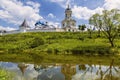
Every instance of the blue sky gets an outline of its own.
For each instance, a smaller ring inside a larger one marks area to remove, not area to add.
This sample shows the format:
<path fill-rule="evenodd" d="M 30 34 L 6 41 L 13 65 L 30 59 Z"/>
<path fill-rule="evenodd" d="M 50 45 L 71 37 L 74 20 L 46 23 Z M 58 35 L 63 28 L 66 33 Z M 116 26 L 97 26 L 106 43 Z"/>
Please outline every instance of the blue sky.
<path fill-rule="evenodd" d="M 116 8 L 120 9 L 120 1 L 118 0 L 0 0 L 0 29 L 4 29 L 9 30 L 18 29 L 20 24 L 21 24 L 24 19 L 26 19 L 29 25 L 33 28 L 34 28 L 34 26 L 35 22 L 40 20 L 41 21 L 46 22 L 46 21 L 50 24 L 57 26 L 55 27 L 61 26 L 61 22 L 64 18 L 64 13 L 65 9 L 69 3 L 71 8 L 73 12 L 73 13 L 72 17 L 77 21 L 77 25 L 82 24 L 88 24 L 88 20 L 90 17 L 91 16 L 96 13 L 102 13 L 102 10 L 106 9 L 109 10 L 115 8 Z"/>

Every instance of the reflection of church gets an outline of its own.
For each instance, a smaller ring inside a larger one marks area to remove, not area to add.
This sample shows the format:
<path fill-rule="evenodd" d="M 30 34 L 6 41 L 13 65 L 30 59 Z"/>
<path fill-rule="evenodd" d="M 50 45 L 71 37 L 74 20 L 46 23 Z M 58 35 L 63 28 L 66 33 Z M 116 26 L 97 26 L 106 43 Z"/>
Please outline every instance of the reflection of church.
<path fill-rule="evenodd" d="M 17 65 L 19 66 L 18 67 L 22 73 L 23 76 L 25 72 L 27 67 L 29 66 L 25 65 L 27 64 L 21 63 Z"/>
<path fill-rule="evenodd" d="M 65 76 L 65 80 L 72 80 L 72 76 L 76 74 L 76 66 L 71 64 L 64 64 L 66 65 L 62 65 L 61 71 L 64 75 Z"/>
<path fill-rule="evenodd" d="M 40 71 L 41 74 L 36 77 L 36 80 L 72 80 L 72 75 L 73 77 L 76 73 L 76 65 L 70 64 L 56 64 L 58 65 L 54 64 L 52 65 L 47 65 L 49 66 L 44 65 L 36 66 L 34 66 L 35 72 L 36 70 L 39 74 Z M 45 66 L 47 67 L 45 68 L 43 68 L 43 66 Z M 51 68 L 49 67 L 51 66 Z M 61 69 L 60 67 L 61 65 Z"/>
<path fill-rule="evenodd" d="M 72 20 L 72 11 L 70 7 L 69 8 L 69 4 L 67 8 L 65 11 L 65 18 L 62 22 L 62 28 L 66 31 L 73 32 L 77 31 L 76 26 L 76 22 L 73 18 Z"/>

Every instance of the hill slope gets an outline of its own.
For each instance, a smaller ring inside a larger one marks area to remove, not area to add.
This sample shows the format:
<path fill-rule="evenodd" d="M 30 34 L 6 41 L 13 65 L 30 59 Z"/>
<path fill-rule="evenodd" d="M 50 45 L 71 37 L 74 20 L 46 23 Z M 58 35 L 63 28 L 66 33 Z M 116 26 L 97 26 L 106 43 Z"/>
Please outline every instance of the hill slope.
<path fill-rule="evenodd" d="M 111 48 L 110 47 L 108 40 L 103 36 L 102 36 L 98 38 L 97 39 L 95 31 L 92 35 L 93 37 L 91 38 L 87 32 L 82 33 L 78 32 L 74 33 L 66 32 L 35 32 L 36 33 L 32 32 L 34 33 L 24 33 L 16 34 L 1 36 L 0 39 L 0 52 L 6 52 L 10 53 L 21 52 L 33 51 L 34 52 L 43 52 L 61 54 L 103 54 L 109 54 L 114 53 L 114 50 Z M 120 43 L 119 39 L 116 39 L 117 48 L 120 48 Z M 116 51 L 115 52 L 116 54 Z"/>

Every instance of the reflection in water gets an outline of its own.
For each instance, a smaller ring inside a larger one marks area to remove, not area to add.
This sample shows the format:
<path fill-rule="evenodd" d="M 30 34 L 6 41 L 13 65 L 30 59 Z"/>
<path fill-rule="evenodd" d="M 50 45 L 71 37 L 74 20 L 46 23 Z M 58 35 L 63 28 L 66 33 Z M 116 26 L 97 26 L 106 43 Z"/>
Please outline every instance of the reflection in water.
<path fill-rule="evenodd" d="M 26 70 L 27 66 L 27 65 L 23 63 L 19 63 L 18 66 L 18 67 L 22 73 L 21 80 L 24 80 L 24 74 Z"/>
<path fill-rule="evenodd" d="M 30 64 L 18 63 L 20 64 L 15 63 L 1 62 L 0 61 L 0 65 L 5 68 L 16 73 L 15 78 L 14 80 L 120 80 L 120 68 L 116 66 L 114 66 L 114 60 L 109 64 L 111 65 L 107 66 L 101 65 L 100 61 L 98 65 L 84 64 L 74 65 L 76 64 L 39 64 L 41 65 Z"/>
<path fill-rule="evenodd" d="M 23 63 L 19 63 L 21 64 L 18 64 L 18 67 L 22 73 L 23 76 L 27 67 L 27 65 Z"/>
<path fill-rule="evenodd" d="M 61 69 L 59 64 L 59 66 L 56 64 L 48 64 L 50 65 L 46 64 L 41 64 L 43 65 L 38 65 L 40 66 L 36 65 L 34 67 L 35 71 L 36 71 L 40 74 L 34 79 L 37 80 L 65 80 L 63 74 L 62 75 L 60 71 Z"/>
<path fill-rule="evenodd" d="M 61 71 L 64 75 L 65 76 L 65 80 L 72 80 L 72 76 L 76 74 L 76 65 L 69 64 L 65 64 L 61 66 Z"/>
<path fill-rule="evenodd" d="M 73 75 L 77 74 L 76 73 L 76 65 L 68 64 L 60 64 L 48 65 L 44 64 L 39 66 L 37 65 L 35 65 L 34 68 L 38 73 L 42 73 L 39 75 L 38 75 L 36 79 L 39 80 L 71 80 Z"/>
<path fill-rule="evenodd" d="M 99 67 L 99 71 L 98 69 L 99 73 L 97 73 L 97 75 L 100 74 L 100 78 L 96 79 L 97 80 L 120 80 L 120 71 L 118 69 L 120 68 L 116 68 L 113 63 L 114 63 L 114 61 L 113 59 L 109 67 L 103 72 L 101 69 L 101 64 Z"/>

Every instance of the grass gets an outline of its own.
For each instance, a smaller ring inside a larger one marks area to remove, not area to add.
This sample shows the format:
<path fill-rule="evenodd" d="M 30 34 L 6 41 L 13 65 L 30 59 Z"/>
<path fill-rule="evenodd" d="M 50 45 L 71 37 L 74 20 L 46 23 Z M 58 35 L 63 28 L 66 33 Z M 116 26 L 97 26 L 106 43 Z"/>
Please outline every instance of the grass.
<path fill-rule="evenodd" d="M 97 36 L 97 32 L 92 33 L 92 37 L 90 38 L 89 39 L 89 34 L 86 32 L 82 33 L 78 32 L 73 33 L 69 32 L 33 32 L 29 33 L 25 33 L 15 34 L 0 36 L 0 60 L 3 61 L 23 62 L 33 62 L 40 63 L 44 62 L 49 63 L 55 62 L 66 63 L 88 63 L 90 62 L 97 63 L 100 61 L 107 64 L 108 63 L 113 59 L 117 60 L 115 62 L 116 64 L 120 62 L 120 44 L 119 35 L 115 40 L 116 47 L 112 48 L 111 49 L 109 41 L 105 38 L 105 36 L 101 34 L 101 37 L 98 38 Z"/>
<path fill-rule="evenodd" d="M 0 80 L 13 80 L 13 74 L 10 72 L 4 69 L 1 69 L 0 67 Z"/>

